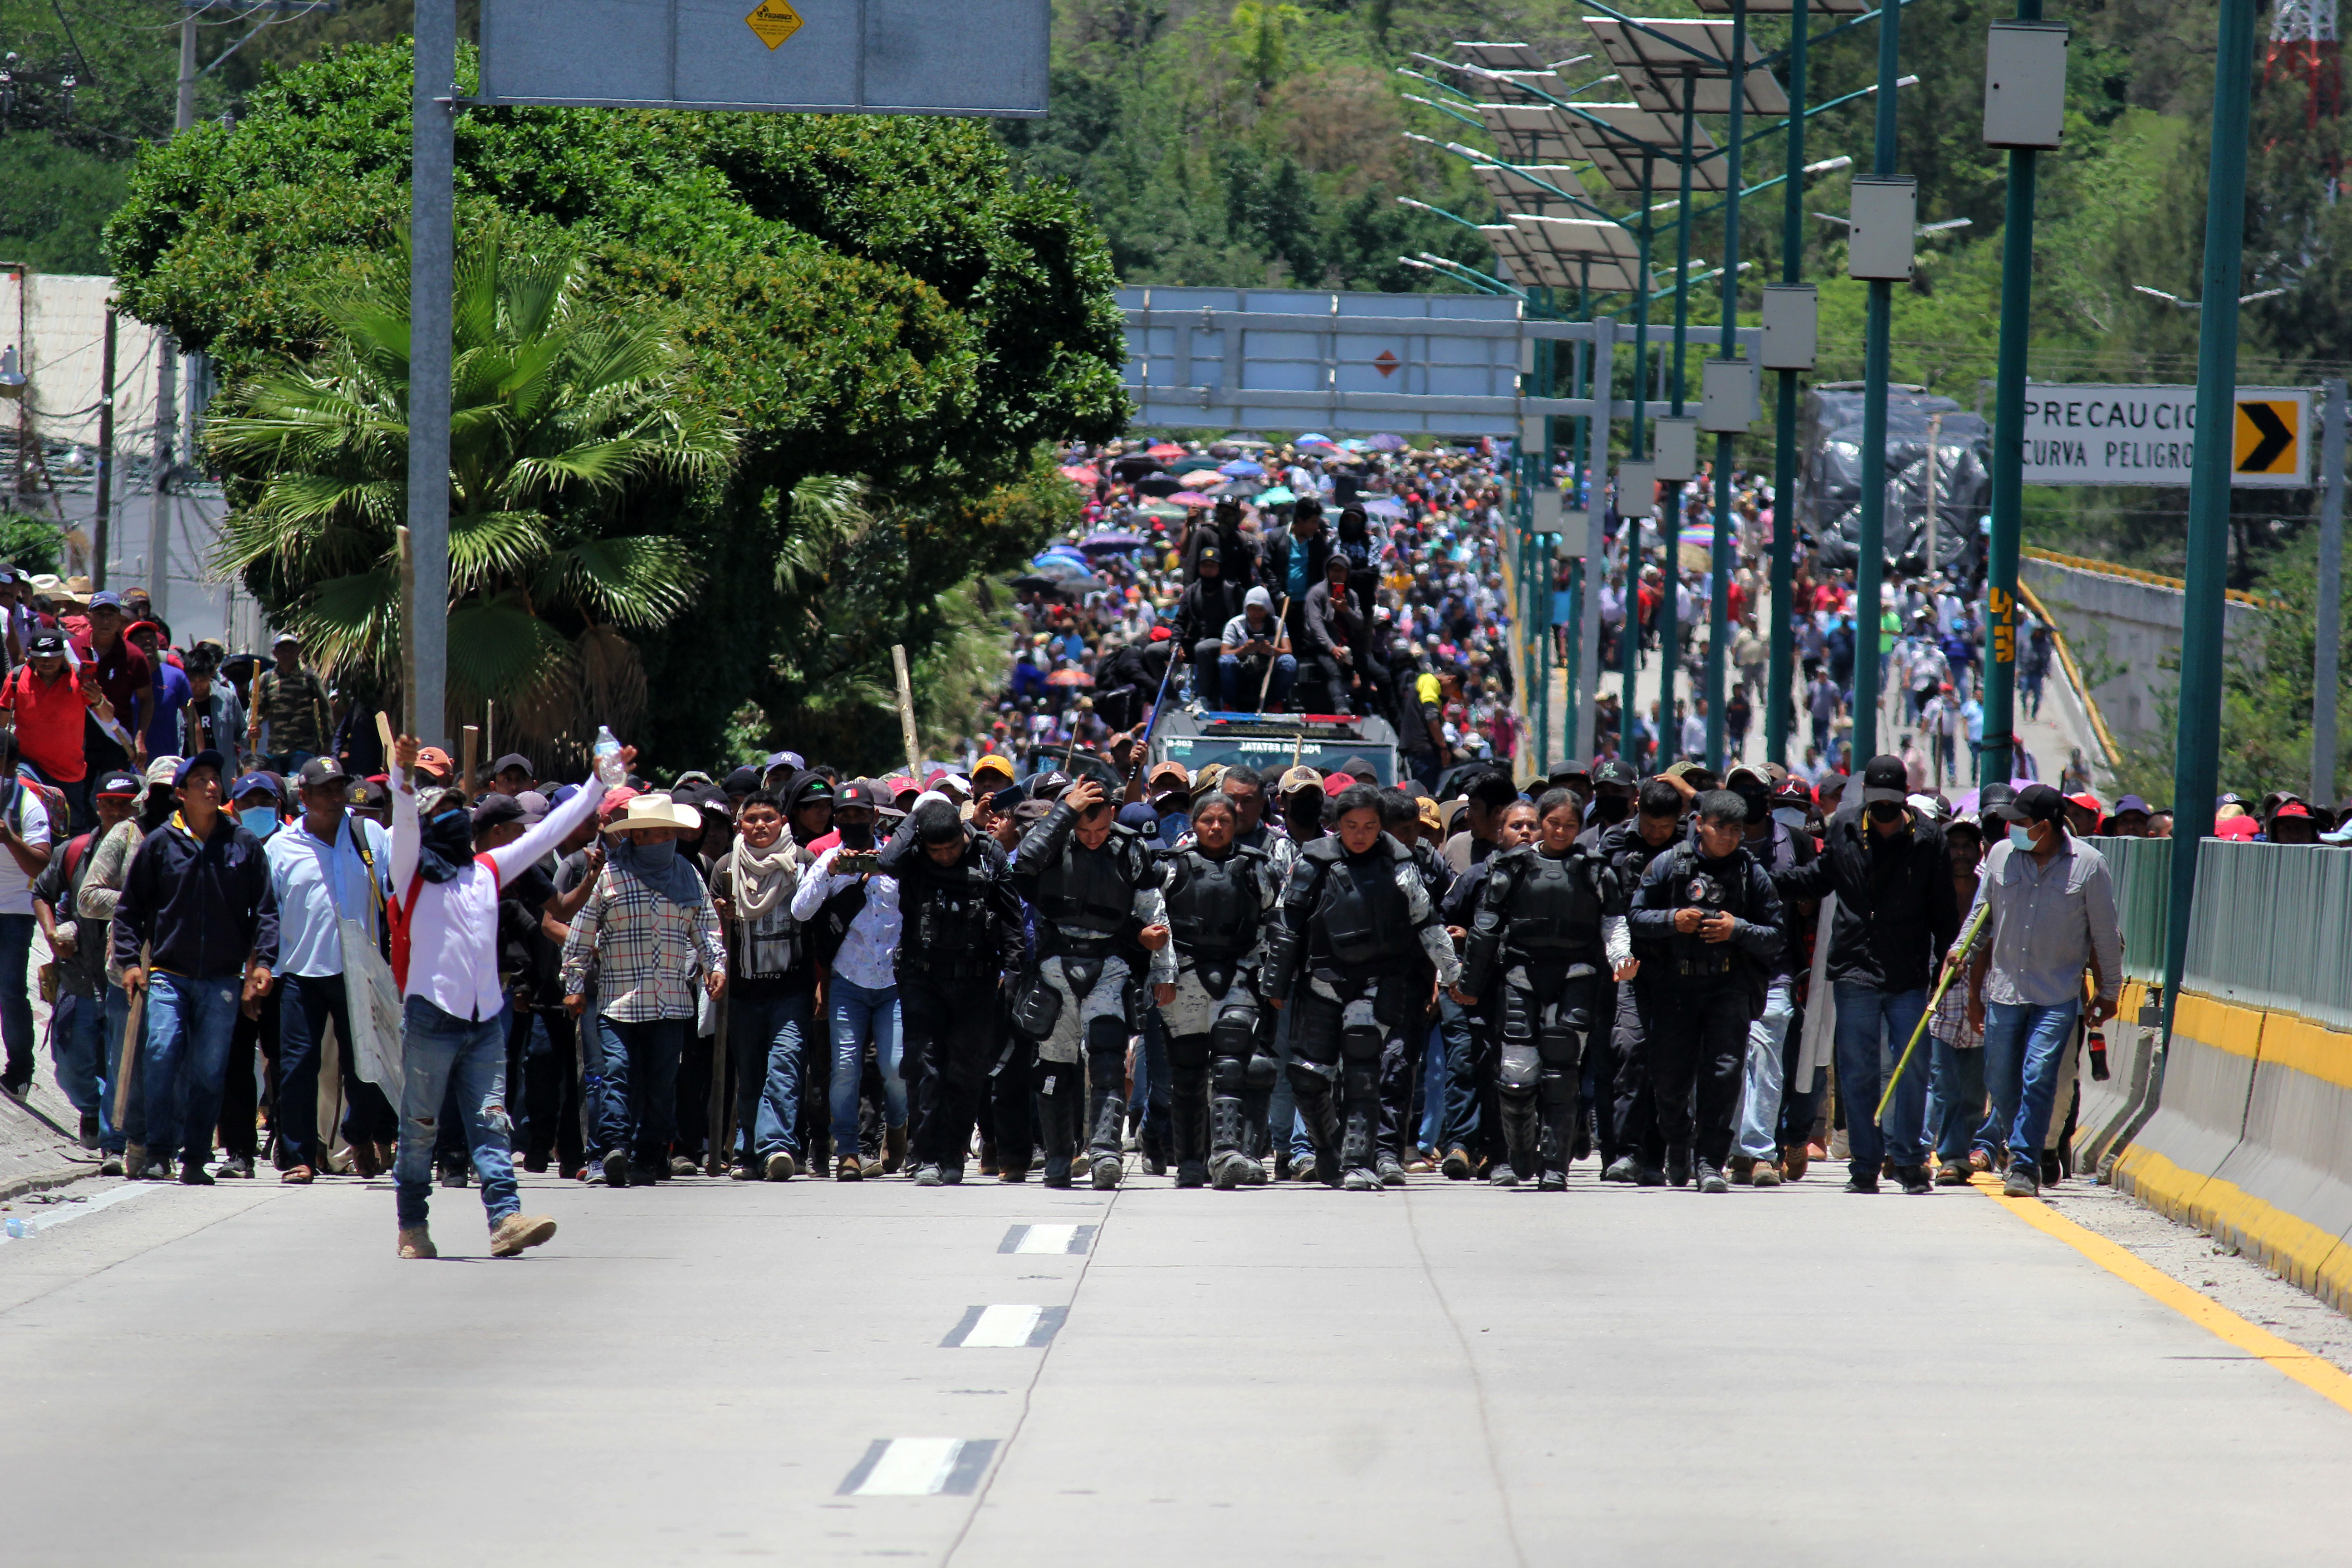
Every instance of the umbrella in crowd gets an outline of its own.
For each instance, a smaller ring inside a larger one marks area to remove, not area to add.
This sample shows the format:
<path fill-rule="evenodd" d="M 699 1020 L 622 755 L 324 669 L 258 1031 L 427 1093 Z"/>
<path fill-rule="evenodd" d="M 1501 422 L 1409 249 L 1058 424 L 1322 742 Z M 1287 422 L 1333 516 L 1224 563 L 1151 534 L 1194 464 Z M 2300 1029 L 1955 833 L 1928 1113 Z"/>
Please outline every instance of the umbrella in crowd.
<path fill-rule="evenodd" d="M 1176 443 L 1163 441 L 1146 448 L 1148 455 L 1163 462 L 1170 461 L 1187 455 L 1185 449 Z"/>
<path fill-rule="evenodd" d="M 1361 499 L 1360 502 L 1368 516 L 1404 521 L 1408 516 L 1408 508 L 1392 497 L 1374 496 Z"/>
<path fill-rule="evenodd" d="M 1209 507 L 1214 504 L 1211 496 L 1191 489 L 1184 489 L 1166 498 L 1171 504 L 1181 507 Z"/>
<path fill-rule="evenodd" d="M 1069 465 L 1061 468 L 1059 471 L 1067 479 L 1083 489 L 1092 489 L 1099 482 L 1100 475 L 1093 467 L 1083 465 Z"/>
<path fill-rule="evenodd" d="M 1217 469 L 1203 468 L 1181 475 L 1181 482 L 1190 488 L 1202 489 L 1214 488 L 1221 481 L 1221 476 Z"/>
<path fill-rule="evenodd" d="M 1149 475 L 1137 481 L 1134 487 L 1138 493 L 1155 497 L 1170 495 L 1183 488 L 1182 484 L 1175 476 L 1163 472 Z"/>
<path fill-rule="evenodd" d="M 1264 478 L 1267 470 L 1261 465 L 1247 458 L 1238 458 L 1220 466 L 1218 472 L 1231 478 Z"/>
<path fill-rule="evenodd" d="M 1080 542 L 1080 549 L 1090 553 L 1128 550 L 1142 547 L 1149 542 L 1140 535 L 1130 532 L 1116 531 L 1106 531 L 1088 536 Z"/>
<path fill-rule="evenodd" d="M 1034 574 L 1059 584 L 1092 575 L 1091 568 L 1082 558 L 1048 552 L 1035 558 L 1032 564 Z"/>
<path fill-rule="evenodd" d="M 1302 448 L 1311 447 L 1331 447 L 1336 444 L 1328 437 L 1320 434 L 1309 433 L 1297 437 L 1292 446 Z"/>
<path fill-rule="evenodd" d="M 1284 486 L 1275 486 L 1258 494 L 1255 499 L 1259 506 L 1279 506 L 1294 502 L 1297 498 L 1291 489 Z"/>
<path fill-rule="evenodd" d="M 1370 437 L 1369 444 L 1370 449 L 1380 451 L 1396 451 L 1405 449 L 1409 443 L 1402 437 L 1396 434 L 1382 432 Z"/>
<path fill-rule="evenodd" d="M 1094 686 L 1094 678 L 1084 670 L 1075 668 L 1055 669 L 1045 677 L 1049 686 L 1075 688 L 1087 688 Z"/>

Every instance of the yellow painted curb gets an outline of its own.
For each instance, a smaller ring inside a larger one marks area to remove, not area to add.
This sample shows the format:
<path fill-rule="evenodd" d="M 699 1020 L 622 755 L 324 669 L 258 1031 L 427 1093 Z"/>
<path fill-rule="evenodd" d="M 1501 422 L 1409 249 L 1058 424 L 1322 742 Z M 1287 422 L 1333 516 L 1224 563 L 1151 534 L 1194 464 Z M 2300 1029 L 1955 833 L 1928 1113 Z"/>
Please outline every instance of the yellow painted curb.
<path fill-rule="evenodd" d="M 2326 1359 L 2282 1339 L 2147 1264 L 2121 1246 L 2068 1220 L 2038 1199 L 2005 1198 L 1990 1177 L 1983 1175 L 1970 1184 L 2029 1225 L 2071 1247 L 2089 1259 L 2252 1358 L 2263 1361 L 2348 1412 L 2352 1412 L 2352 1377 Z"/>

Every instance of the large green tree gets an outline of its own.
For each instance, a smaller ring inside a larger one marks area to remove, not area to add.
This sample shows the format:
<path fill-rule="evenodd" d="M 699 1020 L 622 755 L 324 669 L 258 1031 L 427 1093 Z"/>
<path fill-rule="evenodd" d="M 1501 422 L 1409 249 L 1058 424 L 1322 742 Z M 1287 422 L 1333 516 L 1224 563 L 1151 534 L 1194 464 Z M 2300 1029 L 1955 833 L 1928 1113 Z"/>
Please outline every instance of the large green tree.
<path fill-rule="evenodd" d="M 1108 257 L 1089 217 L 1059 186 L 1013 182 L 1002 147 L 983 125 L 952 120 L 471 109 L 457 122 L 458 230 L 501 226 L 516 245 L 564 247 L 581 257 L 588 307 L 616 315 L 657 309 L 689 357 L 679 393 L 740 426 L 740 454 L 727 479 L 688 494 L 657 531 L 686 542 L 702 582 L 689 613 L 638 638 L 651 690 L 648 741 L 660 757 L 708 761 L 743 703 L 773 716 L 796 710 L 807 666 L 794 655 L 814 602 L 877 634 L 879 653 L 828 673 L 845 688 L 887 693 L 887 645 L 902 639 L 919 655 L 955 630 L 960 587 L 1032 552 L 1069 500 L 1039 479 L 1039 444 L 1070 437 L 1104 439 L 1122 427 L 1121 337 Z M 325 352 L 334 334 L 319 304 L 395 252 L 407 218 L 409 58 L 404 45 L 348 49 L 256 89 L 236 125 L 206 124 L 143 157 L 107 237 L 126 308 L 218 357 L 230 382 Z M 794 489 L 811 475 L 857 475 L 888 499 L 892 526 L 830 536 L 819 566 L 779 588 L 775 565 L 794 544 Z M 892 729 L 868 716 L 849 731 L 878 763 Z M 284 585 L 248 573 L 266 605 L 282 608 Z M 474 82 L 470 51 L 460 66 L 461 92 Z"/>

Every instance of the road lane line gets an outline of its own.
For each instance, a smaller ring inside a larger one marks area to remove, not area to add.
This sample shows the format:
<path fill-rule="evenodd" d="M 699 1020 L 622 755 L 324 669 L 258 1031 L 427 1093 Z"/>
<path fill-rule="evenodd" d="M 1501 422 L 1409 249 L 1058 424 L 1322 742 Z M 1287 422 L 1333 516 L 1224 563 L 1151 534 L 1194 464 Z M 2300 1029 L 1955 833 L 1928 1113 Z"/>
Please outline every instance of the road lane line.
<path fill-rule="evenodd" d="M 836 1496 L 900 1496 L 971 1495 L 997 1447 L 998 1440 L 928 1437 L 901 1437 L 874 1440 L 864 1458 L 842 1482 Z"/>
<path fill-rule="evenodd" d="M 29 1213 L 9 1215 L 5 1233 L 0 1235 L 0 1245 L 26 1238 L 131 1199 L 167 1188 L 168 1183 L 128 1183 L 83 1201 L 60 1203 L 53 1205 L 35 1205 Z"/>
<path fill-rule="evenodd" d="M 942 1348 L 1040 1348 L 1048 1345 L 1066 1317 L 1067 1308 L 1049 1308 L 1034 1305 L 997 1304 L 970 1307 L 957 1325 L 941 1342 Z"/>
<path fill-rule="evenodd" d="M 2273 1334 L 2145 1262 L 2120 1245 L 2071 1221 L 2038 1199 L 2008 1199 L 1993 1178 L 1981 1177 L 1970 1185 L 2028 1224 L 2071 1247 L 2095 1263 L 2252 1357 L 2266 1363 L 2345 1409 L 2352 1412 L 2352 1377 L 2328 1360 Z"/>
<path fill-rule="evenodd" d="M 1089 1252 L 1098 1227 L 1093 1225 L 1050 1224 L 1046 1225 L 1015 1225 L 1009 1229 L 997 1249 L 1000 1254 L 1026 1254 L 1084 1255 Z"/>

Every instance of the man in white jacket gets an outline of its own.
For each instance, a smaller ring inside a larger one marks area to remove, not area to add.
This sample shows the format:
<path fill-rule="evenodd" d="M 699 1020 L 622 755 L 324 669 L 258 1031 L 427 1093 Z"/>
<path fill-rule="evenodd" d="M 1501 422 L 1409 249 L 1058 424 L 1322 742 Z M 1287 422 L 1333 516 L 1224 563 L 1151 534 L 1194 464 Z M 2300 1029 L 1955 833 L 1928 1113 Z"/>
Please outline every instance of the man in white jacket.
<path fill-rule="evenodd" d="M 550 853 L 596 811 L 608 784 L 593 775 L 565 803 L 521 835 L 477 853 L 467 801 L 459 790 L 428 789 L 419 800 L 414 773 L 421 745 L 415 736 L 402 736 L 394 746 L 392 885 L 394 890 L 394 968 L 404 994 L 402 1041 L 404 1081 L 394 1182 L 398 1217 L 397 1255 L 404 1259 L 437 1257 L 426 1223 L 434 1145 L 445 1097 L 453 1082 L 490 1227 L 492 1256 L 511 1257 L 554 1236 L 553 1218 L 522 1215 L 510 1156 L 511 1122 L 506 1105 L 507 1000 L 498 972 L 499 889 L 503 880 Z M 618 769 L 624 775 L 635 750 L 623 749 Z"/>

